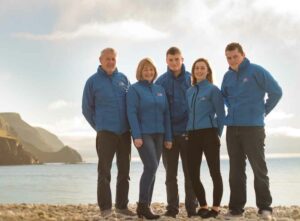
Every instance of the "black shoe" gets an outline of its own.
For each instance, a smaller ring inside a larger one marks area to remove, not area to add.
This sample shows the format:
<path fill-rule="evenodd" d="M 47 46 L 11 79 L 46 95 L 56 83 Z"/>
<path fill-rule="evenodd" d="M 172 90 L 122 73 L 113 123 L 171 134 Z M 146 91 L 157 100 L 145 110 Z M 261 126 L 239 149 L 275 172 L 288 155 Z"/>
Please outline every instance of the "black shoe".
<path fill-rule="evenodd" d="M 196 210 L 192 211 L 188 211 L 187 214 L 188 218 L 191 218 L 193 216 L 197 216 L 198 215 L 196 211 Z"/>
<path fill-rule="evenodd" d="M 216 217 L 218 216 L 220 211 L 217 211 L 213 209 L 212 208 L 209 212 L 209 217 L 217 218 Z"/>
<path fill-rule="evenodd" d="M 151 220 L 155 219 L 159 219 L 160 217 L 160 215 L 153 214 L 148 204 L 144 203 L 137 203 L 137 214 L 139 218 L 141 218 L 145 217 L 147 219 Z"/>
<path fill-rule="evenodd" d="M 175 218 L 176 218 L 177 213 L 173 211 L 169 210 L 167 210 L 164 214 L 164 216 Z"/>
<path fill-rule="evenodd" d="M 209 214 L 210 216 L 210 211 L 208 209 L 204 208 L 200 208 L 197 213 L 201 218 L 209 218 L 210 217 Z"/>

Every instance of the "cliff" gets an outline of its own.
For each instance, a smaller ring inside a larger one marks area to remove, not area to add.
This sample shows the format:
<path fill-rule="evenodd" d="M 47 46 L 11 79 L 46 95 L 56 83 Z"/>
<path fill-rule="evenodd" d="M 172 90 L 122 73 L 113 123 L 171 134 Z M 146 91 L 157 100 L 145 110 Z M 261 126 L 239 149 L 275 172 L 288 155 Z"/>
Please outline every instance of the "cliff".
<path fill-rule="evenodd" d="M 28 164 L 39 162 L 44 163 L 77 163 L 82 162 L 82 158 L 78 152 L 70 147 L 64 145 L 62 141 L 60 141 L 58 137 L 52 133 L 42 128 L 38 128 L 33 127 L 26 122 L 22 120 L 21 116 L 17 113 L 0 113 L 0 130 L 2 126 L 2 130 L 4 135 L 6 133 L 11 135 L 12 139 L 16 139 L 15 144 L 11 141 L 8 142 L 7 138 L 2 134 L 2 141 L 0 144 L 0 150 L 3 155 L 0 159 L 0 166 L 4 162 L 11 161 L 11 164 L 19 164 L 12 162 L 17 162 L 18 157 L 20 161 L 28 158 L 27 163 Z M 8 155 L 12 157 L 12 153 L 18 149 L 18 154 L 14 155 L 15 160 L 9 157 L 5 160 Z M 7 144 L 12 142 L 9 146 L 9 148 Z M 27 158 L 24 156 L 28 156 Z M 1 132 L 0 137 L 1 139 Z"/>
<path fill-rule="evenodd" d="M 39 162 L 32 154 L 24 150 L 23 146 L 17 142 L 17 140 L 0 137 L 0 165 L 15 165 L 38 164 Z"/>

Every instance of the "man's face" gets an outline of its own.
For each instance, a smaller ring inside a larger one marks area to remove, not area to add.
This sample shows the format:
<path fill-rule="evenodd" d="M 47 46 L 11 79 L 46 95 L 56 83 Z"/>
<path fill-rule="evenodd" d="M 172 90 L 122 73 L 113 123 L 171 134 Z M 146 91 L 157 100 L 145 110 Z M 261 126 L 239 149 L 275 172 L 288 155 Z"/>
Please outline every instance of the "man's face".
<path fill-rule="evenodd" d="M 183 58 L 182 58 L 181 54 L 176 54 L 174 55 L 168 54 L 166 58 L 166 62 L 170 70 L 176 74 L 176 75 L 180 73 L 181 71 L 182 66 L 183 62 Z"/>
<path fill-rule="evenodd" d="M 102 68 L 107 74 L 111 75 L 114 71 L 116 68 L 116 54 L 114 52 L 106 51 L 108 52 L 104 52 L 100 57 L 99 60 Z"/>
<path fill-rule="evenodd" d="M 239 49 L 234 49 L 236 50 L 226 51 L 225 53 L 227 60 L 227 61 L 229 65 L 233 70 L 238 71 L 239 66 L 243 61 L 245 57 L 245 54 L 242 54 L 242 53 L 237 50 Z"/>

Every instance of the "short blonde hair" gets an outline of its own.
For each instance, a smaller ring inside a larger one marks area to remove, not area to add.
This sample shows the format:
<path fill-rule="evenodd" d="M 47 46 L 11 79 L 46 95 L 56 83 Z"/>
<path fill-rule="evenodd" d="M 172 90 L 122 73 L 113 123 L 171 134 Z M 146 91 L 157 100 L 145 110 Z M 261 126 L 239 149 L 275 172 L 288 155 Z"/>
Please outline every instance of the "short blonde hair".
<path fill-rule="evenodd" d="M 138 81 L 143 80 L 142 75 L 142 71 L 145 66 L 148 65 L 152 66 L 155 72 L 152 82 L 156 79 L 157 75 L 157 70 L 152 59 L 148 58 L 145 58 L 141 60 L 138 65 L 136 73 L 136 78 Z"/>

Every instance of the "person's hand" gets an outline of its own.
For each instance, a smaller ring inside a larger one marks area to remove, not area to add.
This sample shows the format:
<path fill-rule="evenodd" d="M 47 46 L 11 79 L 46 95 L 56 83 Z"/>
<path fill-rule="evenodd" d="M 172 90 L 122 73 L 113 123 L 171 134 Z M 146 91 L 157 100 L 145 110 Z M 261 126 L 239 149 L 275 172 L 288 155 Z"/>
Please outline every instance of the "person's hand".
<path fill-rule="evenodd" d="M 140 148 L 143 144 L 143 140 L 139 138 L 140 139 L 134 139 L 134 145 L 136 148 Z"/>
<path fill-rule="evenodd" d="M 164 143 L 165 148 L 170 149 L 172 148 L 172 142 L 166 141 Z"/>

